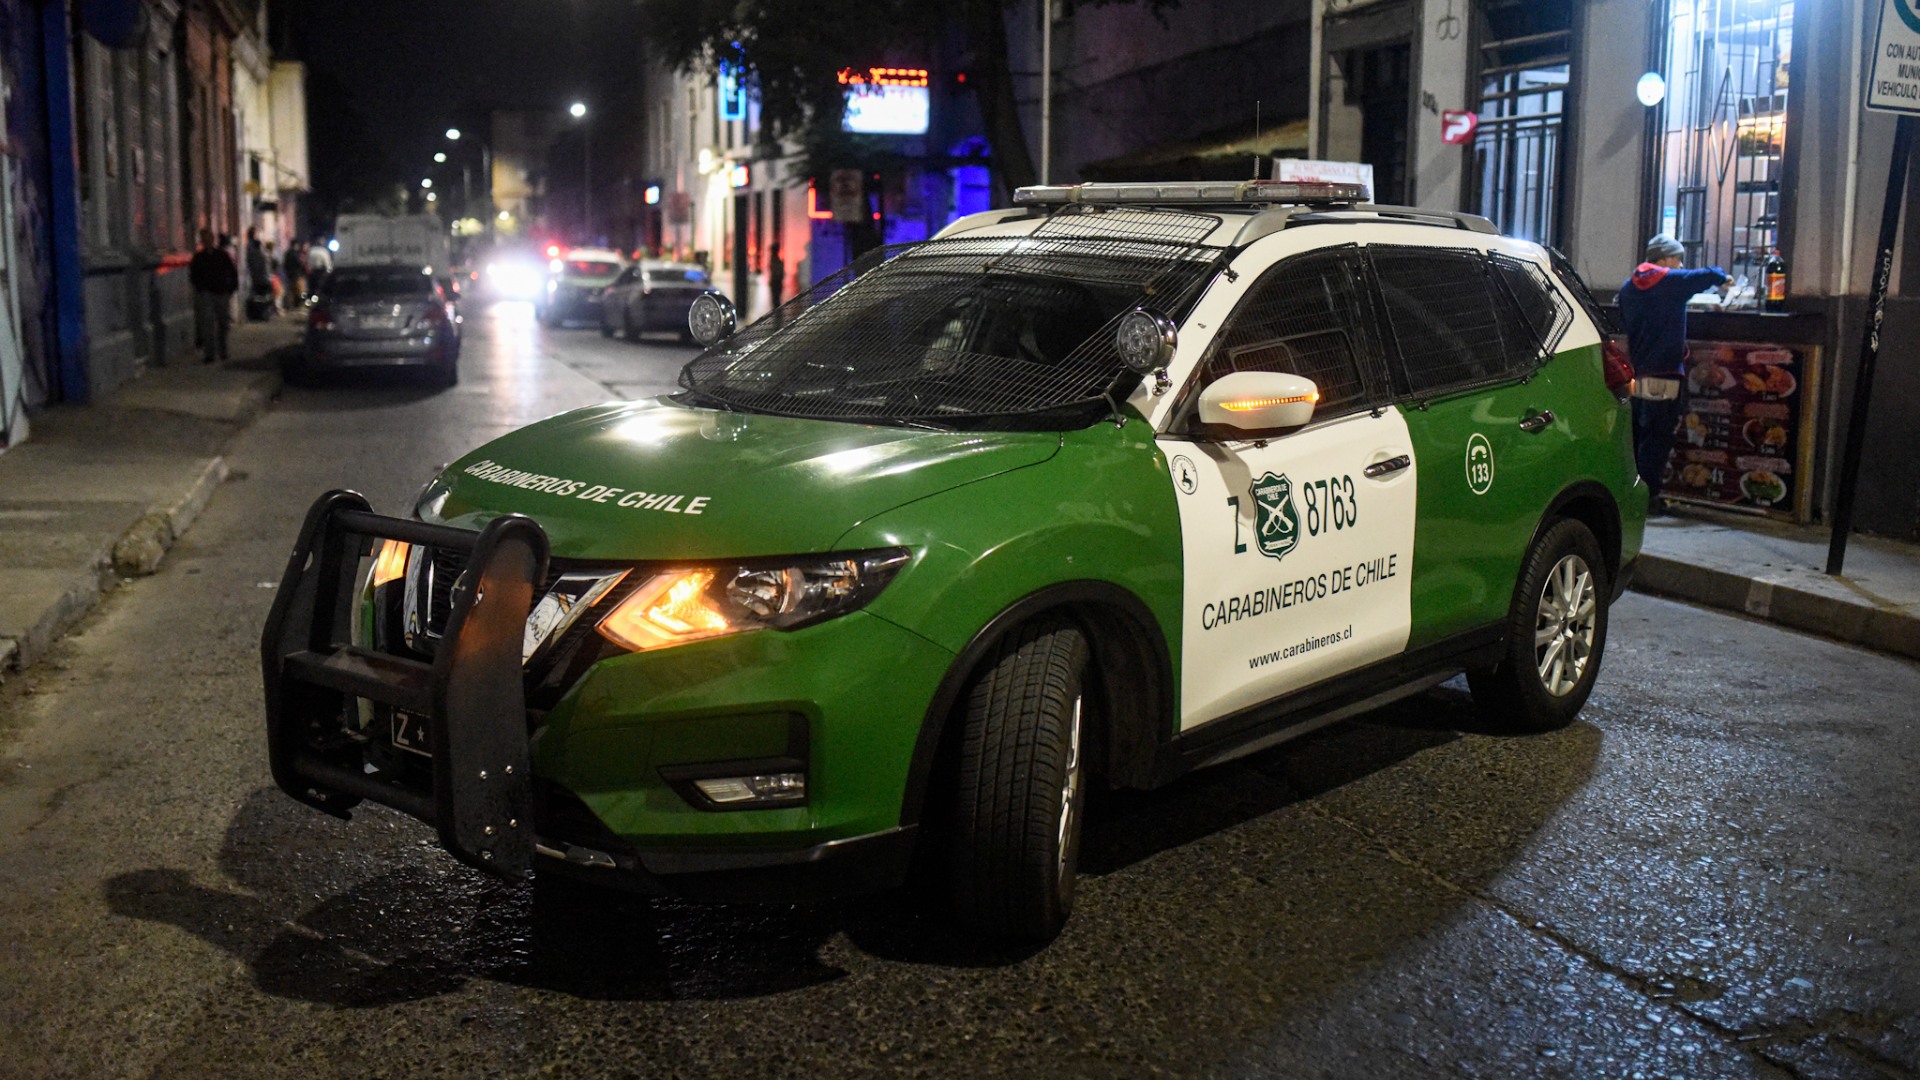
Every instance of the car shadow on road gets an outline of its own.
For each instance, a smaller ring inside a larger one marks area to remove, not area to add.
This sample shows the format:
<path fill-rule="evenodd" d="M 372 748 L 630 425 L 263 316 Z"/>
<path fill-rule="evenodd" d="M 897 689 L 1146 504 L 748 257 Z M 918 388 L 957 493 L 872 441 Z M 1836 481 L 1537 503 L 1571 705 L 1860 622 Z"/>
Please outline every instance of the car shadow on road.
<path fill-rule="evenodd" d="M 227 881 L 212 886 L 182 868 L 154 868 L 115 876 L 105 883 L 105 901 L 120 916 L 172 924 L 226 950 L 245 964 L 263 994 L 343 1008 L 377 1007 L 441 996 L 482 978 L 601 1000 L 660 1000 L 712 997 L 735 998 L 785 992 L 838 978 L 842 973 L 817 959 L 821 943 L 836 930 L 827 912 L 788 905 L 687 905 L 545 878 L 526 884 L 503 883 L 459 868 L 418 836 L 416 824 L 380 807 L 357 810 L 351 824 L 312 814 L 272 788 L 262 788 L 246 799 L 228 827 L 219 863 Z"/>
<path fill-rule="evenodd" d="M 644 897 L 549 878 L 523 885 L 498 882 L 458 867 L 433 847 L 424 827 L 381 808 L 360 810 L 349 824 L 312 813 L 269 787 L 246 798 L 229 825 L 219 860 L 225 880 L 214 885 L 181 868 L 153 868 L 111 878 L 104 887 L 109 907 L 122 916 L 172 924 L 235 955 L 263 994 L 352 1010 L 448 995 L 477 979 L 534 987 L 592 1000 L 745 999 L 805 990 L 846 976 L 830 943 L 842 934 L 857 950 L 880 960 L 960 969 L 1017 966 L 1040 950 L 991 948 L 956 932 L 945 918 L 927 913 L 932 897 L 901 892 L 816 904 L 712 905 Z M 1480 724 L 1465 693 L 1444 688 L 1251 757 L 1201 772 L 1157 792 L 1109 794 L 1090 812 L 1081 865 L 1089 881 L 1122 874 L 1150 859 L 1226 834 L 1247 823 L 1328 798 L 1358 802 L 1345 813 L 1420 814 L 1434 807 L 1402 806 L 1360 789 L 1390 783 L 1411 759 L 1456 742 Z M 1548 762 L 1556 779 L 1530 791 L 1510 777 L 1466 776 L 1474 805 L 1448 808 L 1478 848 L 1464 853 L 1465 875 L 1482 879 L 1506 864 L 1592 770 L 1599 733 L 1587 732 L 1510 756 L 1515 779 Z M 1283 882 L 1299 871 L 1276 852 L 1274 866 L 1254 869 Z M 1320 878 L 1312 889 L 1342 893 L 1339 881 Z M 1137 892 L 1137 872 L 1122 887 Z"/>

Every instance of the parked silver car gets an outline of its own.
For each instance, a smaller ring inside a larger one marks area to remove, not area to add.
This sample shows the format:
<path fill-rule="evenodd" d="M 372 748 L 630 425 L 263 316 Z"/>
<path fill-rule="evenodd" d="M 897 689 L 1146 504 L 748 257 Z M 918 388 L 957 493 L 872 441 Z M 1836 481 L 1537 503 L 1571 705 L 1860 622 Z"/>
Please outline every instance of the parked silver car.
<path fill-rule="evenodd" d="M 304 346 L 297 358 L 288 362 L 287 376 L 294 381 L 326 371 L 370 367 L 417 366 L 426 368 L 436 383 L 450 386 L 458 381 L 459 315 L 446 290 L 425 268 L 407 265 L 337 267 L 330 275 L 309 316 Z"/>
<path fill-rule="evenodd" d="M 695 297 L 713 289 L 708 272 L 699 264 L 657 260 L 643 260 L 626 269 L 608 288 L 600 305 L 601 331 L 607 337 L 619 332 L 631 341 L 648 331 L 670 331 L 689 341 L 688 311 Z"/>

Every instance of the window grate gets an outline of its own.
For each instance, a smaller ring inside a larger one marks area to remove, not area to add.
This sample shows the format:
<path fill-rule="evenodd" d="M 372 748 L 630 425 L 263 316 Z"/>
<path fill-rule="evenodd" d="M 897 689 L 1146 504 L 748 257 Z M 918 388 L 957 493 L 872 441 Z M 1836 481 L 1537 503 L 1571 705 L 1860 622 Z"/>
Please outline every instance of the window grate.
<path fill-rule="evenodd" d="M 1540 267 L 1533 263 L 1494 253 L 1490 258 L 1490 264 L 1497 280 L 1502 283 L 1520 321 L 1522 333 L 1530 334 L 1538 344 L 1540 354 L 1552 354 L 1571 325 L 1573 317 L 1571 309 Z"/>
<path fill-rule="evenodd" d="M 1151 238 L 1085 228 L 1084 215 L 1063 215 L 1041 227 L 1051 234 L 1020 237 L 960 237 L 877 251 L 819 284 L 686 365 L 680 384 L 703 400 L 746 411 L 832 420 L 961 426 L 1020 418 L 1051 427 L 1042 415 L 1107 401 L 1134 377 L 1120 362 L 1112 331 L 1119 316 L 1144 303 L 1178 320 L 1217 270 L 1221 255 L 1188 239 Z M 1163 232 L 1191 237 L 1197 224 L 1175 228 L 1175 220 L 1207 216 L 1158 212 L 1133 216 L 1170 219 Z M 1109 213 L 1097 217 L 1124 224 L 1125 215 Z"/>
<path fill-rule="evenodd" d="M 1359 359 L 1365 351 L 1356 337 L 1360 323 L 1355 314 L 1365 309 L 1355 253 L 1341 250 L 1289 259 L 1268 271 L 1251 288 L 1221 332 L 1205 365 L 1201 387 L 1233 372 L 1262 371 L 1302 375 L 1315 381 L 1320 397 L 1315 409 L 1315 417 L 1327 418 L 1364 407 L 1379 397 L 1368 384 Z"/>
<path fill-rule="evenodd" d="M 1387 328 L 1395 341 L 1413 395 L 1424 396 L 1494 381 L 1515 374 L 1540 355 L 1531 329 L 1522 324 L 1492 277 L 1489 260 L 1480 252 L 1374 247 L 1370 252 L 1385 308 Z"/>

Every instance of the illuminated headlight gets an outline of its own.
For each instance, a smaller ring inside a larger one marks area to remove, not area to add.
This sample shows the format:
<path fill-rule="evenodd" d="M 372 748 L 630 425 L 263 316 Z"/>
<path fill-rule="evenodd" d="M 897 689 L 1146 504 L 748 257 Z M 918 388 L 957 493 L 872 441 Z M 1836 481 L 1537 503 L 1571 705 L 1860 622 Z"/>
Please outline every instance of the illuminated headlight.
<path fill-rule="evenodd" d="M 883 551 L 798 559 L 780 564 L 759 563 L 674 569 L 653 574 L 601 620 L 599 633 L 625 649 L 640 651 L 763 629 L 794 629 L 856 610 L 882 590 L 909 558 L 904 550 L 888 549 Z"/>

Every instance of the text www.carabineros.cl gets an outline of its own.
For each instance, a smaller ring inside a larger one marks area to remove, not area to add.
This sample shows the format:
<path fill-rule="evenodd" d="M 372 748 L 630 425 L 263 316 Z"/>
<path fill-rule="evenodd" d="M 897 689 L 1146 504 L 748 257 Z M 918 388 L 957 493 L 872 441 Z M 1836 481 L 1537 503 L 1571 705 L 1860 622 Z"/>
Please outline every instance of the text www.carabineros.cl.
<path fill-rule="evenodd" d="M 1251 658 L 1249 662 L 1250 668 L 1257 668 L 1267 664 L 1290 658 L 1350 639 L 1354 630 L 1350 623 L 1344 630 L 1320 636 L 1313 636 L 1275 651 Z"/>

